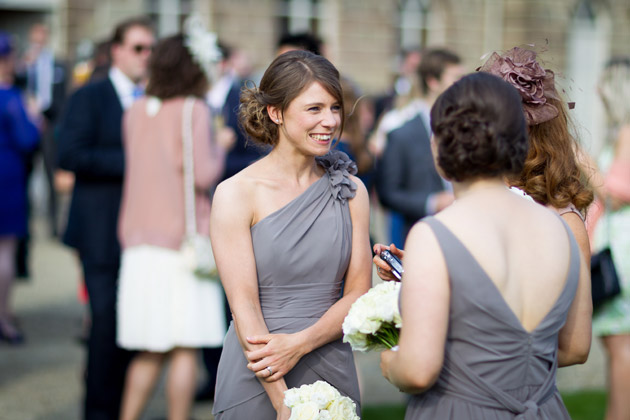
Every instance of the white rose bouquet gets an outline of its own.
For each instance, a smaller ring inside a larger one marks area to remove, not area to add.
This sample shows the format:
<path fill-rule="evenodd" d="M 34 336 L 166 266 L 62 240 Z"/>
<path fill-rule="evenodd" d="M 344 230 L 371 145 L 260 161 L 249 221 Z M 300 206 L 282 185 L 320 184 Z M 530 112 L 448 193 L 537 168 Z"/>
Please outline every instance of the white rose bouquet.
<path fill-rule="evenodd" d="M 349 398 L 341 395 L 339 391 L 325 381 L 318 381 L 312 384 L 290 389 L 285 392 L 284 404 L 291 409 L 291 415 L 289 420 L 360 420 L 360 417 L 356 415 L 356 404 Z"/>
<path fill-rule="evenodd" d="M 344 320 L 342 327 L 344 336 L 342 341 L 350 343 L 353 350 L 364 352 L 376 350 L 391 349 L 398 344 L 400 328 L 402 327 L 402 321 L 398 305 L 398 301 L 400 290 L 400 282 L 389 281 L 378 284 L 354 302 Z"/>

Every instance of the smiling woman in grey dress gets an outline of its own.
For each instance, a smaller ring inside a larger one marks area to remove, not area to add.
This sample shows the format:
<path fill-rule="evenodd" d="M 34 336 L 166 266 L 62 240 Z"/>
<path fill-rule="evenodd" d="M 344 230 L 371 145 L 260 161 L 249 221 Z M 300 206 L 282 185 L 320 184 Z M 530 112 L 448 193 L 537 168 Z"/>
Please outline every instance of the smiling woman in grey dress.
<path fill-rule="evenodd" d="M 398 351 L 382 352 L 381 365 L 384 376 L 402 390 L 413 394 L 405 419 L 570 419 L 555 385 L 556 367 L 585 362 L 590 348 L 592 307 L 590 297 L 590 278 L 576 242 L 567 224 L 555 213 L 510 191 L 505 184 L 504 177 L 520 171 L 527 153 L 527 137 L 520 96 L 512 86 L 493 75 L 478 73 L 464 77 L 438 98 L 431 114 L 434 137 L 433 152 L 441 174 L 453 182 L 456 203 L 433 217 L 425 219 L 413 227 L 406 243 L 401 298 L 403 324 Z"/>
<path fill-rule="evenodd" d="M 324 380 L 355 401 L 359 412 L 359 389 L 351 348 L 341 341 L 341 324 L 352 303 L 369 288 L 371 279 L 371 257 L 369 241 L 369 207 L 366 188 L 353 174 L 357 167 L 342 153 L 329 150 L 343 123 L 343 104 L 338 72 L 325 58 L 303 51 L 292 51 L 278 57 L 264 74 L 259 87 L 245 90 L 241 98 L 241 122 L 251 137 L 274 148 L 268 155 L 218 186 L 213 199 L 211 237 L 217 264 L 234 319 L 227 333 L 219 366 L 213 412 L 217 420 L 270 419 L 289 419 L 290 411 L 283 403 L 285 389 Z"/>

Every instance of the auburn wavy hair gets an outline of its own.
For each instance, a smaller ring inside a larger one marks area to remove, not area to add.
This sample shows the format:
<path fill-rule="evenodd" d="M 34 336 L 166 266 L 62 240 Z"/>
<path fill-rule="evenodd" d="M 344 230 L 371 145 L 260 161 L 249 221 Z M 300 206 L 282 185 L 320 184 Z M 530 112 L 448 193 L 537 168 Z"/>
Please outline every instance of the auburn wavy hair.
<path fill-rule="evenodd" d="M 558 109 L 560 115 L 546 122 L 528 127 L 529 141 L 529 151 L 521 174 L 510 180 L 510 184 L 523 190 L 539 203 L 561 209 L 573 204 L 583 215 L 594 198 L 592 190 L 577 158 L 579 151 L 577 143 L 569 131 L 570 123 L 564 101 L 549 98 L 548 101 Z"/>

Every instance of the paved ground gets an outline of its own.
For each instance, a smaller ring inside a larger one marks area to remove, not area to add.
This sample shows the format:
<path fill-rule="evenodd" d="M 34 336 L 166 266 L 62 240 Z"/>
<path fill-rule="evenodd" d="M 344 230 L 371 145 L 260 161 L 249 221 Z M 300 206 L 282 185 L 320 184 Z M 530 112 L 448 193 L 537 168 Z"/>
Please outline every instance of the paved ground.
<path fill-rule="evenodd" d="M 36 223 L 31 260 L 32 276 L 30 282 L 17 282 L 14 293 L 15 310 L 27 338 L 26 344 L 19 347 L 10 347 L 0 342 L 0 420 L 70 420 L 79 419 L 80 411 L 82 366 L 85 354 L 82 346 L 77 339 L 80 333 L 83 308 L 76 299 L 77 273 L 73 254 L 53 240 L 46 237 L 40 224 Z M 381 377 L 376 354 L 357 354 L 357 361 L 362 387 L 364 404 L 374 404 L 404 401 L 404 395 L 398 392 Z M 562 390 L 603 387 L 603 363 L 600 346 L 596 342 L 591 357 L 587 365 L 560 370 L 559 385 Z M 163 389 L 159 388 L 153 398 L 143 419 L 152 420 L 164 418 L 165 408 Z M 192 416 L 196 420 L 212 420 L 211 404 L 196 404 Z"/>

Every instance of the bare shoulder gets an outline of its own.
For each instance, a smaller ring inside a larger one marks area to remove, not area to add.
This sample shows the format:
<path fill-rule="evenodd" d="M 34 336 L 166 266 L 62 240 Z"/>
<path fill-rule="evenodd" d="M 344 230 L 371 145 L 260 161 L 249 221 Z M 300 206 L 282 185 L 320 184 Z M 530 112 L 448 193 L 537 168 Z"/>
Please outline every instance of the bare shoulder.
<path fill-rule="evenodd" d="M 585 224 L 581 217 L 573 212 L 569 212 L 562 215 L 562 219 L 566 222 L 570 229 L 579 247 L 583 257 L 587 264 L 590 265 L 590 243 L 588 235 Z"/>
<path fill-rule="evenodd" d="M 252 203 L 251 203 L 255 185 L 252 179 L 241 172 L 223 181 L 217 186 L 212 199 L 212 208 L 213 212 L 227 212 L 225 214 L 249 212 L 251 215 Z"/>
<path fill-rule="evenodd" d="M 353 175 L 349 175 L 350 179 L 356 186 L 355 196 L 349 200 L 351 206 L 353 206 L 353 203 L 360 203 L 359 206 L 369 202 L 369 195 L 367 189 L 362 181 L 357 177 Z"/>
<path fill-rule="evenodd" d="M 419 221 L 412 227 L 407 236 L 405 243 L 405 256 L 410 255 L 422 255 L 423 258 L 405 259 L 406 270 L 412 266 L 417 270 L 422 270 L 422 272 L 435 274 L 444 272 L 446 270 L 444 256 L 438 239 L 435 233 L 429 224 L 424 221 Z M 406 276 L 405 281 L 410 279 Z"/>
<path fill-rule="evenodd" d="M 348 200 L 351 217 L 354 223 L 362 224 L 364 222 L 369 224 L 369 196 L 366 187 L 360 179 L 354 176 L 350 175 L 350 179 L 356 184 L 355 196 Z"/>
<path fill-rule="evenodd" d="M 435 235 L 433 229 L 426 222 L 421 220 L 414 224 L 410 230 L 407 237 L 406 242 L 409 243 L 416 243 L 421 246 L 426 245 L 433 241 L 435 244 Z M 408 248 L 406 244 L 405 249 Z"/>

